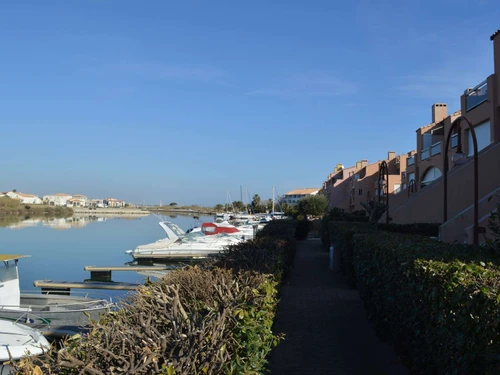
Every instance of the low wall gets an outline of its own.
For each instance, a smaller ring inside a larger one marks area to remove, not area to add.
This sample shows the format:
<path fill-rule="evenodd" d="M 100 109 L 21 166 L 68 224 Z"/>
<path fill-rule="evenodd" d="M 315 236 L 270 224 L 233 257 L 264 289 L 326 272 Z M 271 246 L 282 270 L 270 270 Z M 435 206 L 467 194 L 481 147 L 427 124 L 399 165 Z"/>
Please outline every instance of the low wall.
<path fill-rule="evenodd" d="M 403 224 L 412 223 L 436 223 L 443 222 L 443 179 L 441 176 L 431 184 L 408 197 L 405 203 L 393 209 L 390 208 L 390 214 L 393 223 Z M 450 219 L 461 212 L 465 210 L 473 204 L 473 161 L 472 157 L 465 165 L 454 168 L 449 172 L 448 179 L 448 218 Z M 482 152 L 479 156 L 479 199 L 485 196 L 496 189 L 500 186 L 500 172 L 498 162 L 500 159 L 500 144 L 495 144 Z M 403 196 L 394 199 L 393 205 L 398 200 L 404 200 Z"/>

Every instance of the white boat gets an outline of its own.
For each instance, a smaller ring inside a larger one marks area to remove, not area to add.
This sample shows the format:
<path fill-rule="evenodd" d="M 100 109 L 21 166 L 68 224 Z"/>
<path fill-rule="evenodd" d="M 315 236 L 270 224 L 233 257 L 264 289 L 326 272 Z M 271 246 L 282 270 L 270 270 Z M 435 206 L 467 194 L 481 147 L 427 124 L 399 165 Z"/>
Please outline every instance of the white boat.
<path fill-rule="evenodd" d="M 0 319 L 15 321 L 41 330 L 44 335 L 58 337 L 76 333 L 89 323 L 89 319 L 98 320 L 100 314 L 111 309 L 114 305 L 111 298 L 95 297 L 87 292 L 80 295 L 62 295 L 55 292 L 42 294 L 20 292 L 19 283 L 18 260 L 29 256 L 19 255 L 0 254 Z"/>
<path fill-rule="evenodd" d="M 252 224 L 245 223 L 241 223 L 234 225 L 227 221 L 215 222 L 208 222 L 202 223 L 200 227 L 194 227 L 185 232 L 177 225 L 171 222 L 166 221 L 162 221 L 158 223 L 164 230 L 167 238 L 171 238 L 173 232 L 176 237 L 181 238 L 187 234 L 198 232 L 200 232 L 208 236 L 212 235 L 225 234 L 238 237 L 244 240 L 252 239 L 257 229 L 262 229 L 256 227 Z"/>
<path fill-rule="evenodd" d="M 11 360 L 17 360 L 28 355 L 40 355 L 47 351 L 50 347 L 50 344 L 40 331 L 15 322 L 0 319 L 0 362 L 3 362 Z"/>
<path fill-rule="evenodd" d="M 160 224 L 166 233 L 166 237 L 153 243 L 138 246 L 133 250 L 127 250 L 126 253 L 131 255 L 135 259 L 173 259 L 180 260 L 202 258 L 206 257 L 210 254 L 218 253 L 222 251 L 226 246 L 239 243 L 245 240 L 240 236 L 236 236 L 225 233 L 210 235 L 205 234 L 203 231 L 194 231 L 187 234 L 174 223 L 163 221 Z"/>

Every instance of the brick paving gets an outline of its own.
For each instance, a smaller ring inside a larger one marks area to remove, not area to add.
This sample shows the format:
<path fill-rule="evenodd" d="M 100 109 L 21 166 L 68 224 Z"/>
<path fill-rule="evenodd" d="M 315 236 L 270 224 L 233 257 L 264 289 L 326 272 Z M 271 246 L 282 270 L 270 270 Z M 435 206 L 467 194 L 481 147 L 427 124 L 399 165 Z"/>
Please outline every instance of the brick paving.
<path fill-rule="evenodd" d="M 273 350 L 270 357 L 270 374 L 307 375 L 325 374 L 340 375 L 348 374 L 359 375 L 409 375 L 407 371 L 391 347 L 382 343 L 367 320 L 363 304 L 356 290 L 349 287 L 339 272 L 329 270 L 329 253 L 323 249 L 319 240 L 299 241 L 293 268 L 289 279 L 282 289 L 282 294 L 273 331 L 286 333 L 285 339 Z"/>

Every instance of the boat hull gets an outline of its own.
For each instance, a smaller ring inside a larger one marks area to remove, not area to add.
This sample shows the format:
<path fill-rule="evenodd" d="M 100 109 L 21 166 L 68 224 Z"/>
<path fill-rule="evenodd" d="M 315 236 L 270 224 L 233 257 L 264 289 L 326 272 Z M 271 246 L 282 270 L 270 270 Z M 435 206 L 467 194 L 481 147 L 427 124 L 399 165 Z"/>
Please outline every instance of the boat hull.
<path fill-rule="evenodd" d="M 26 352 L 28 351 L 30 355 L 41 355 L 50 348 L 50 345 L 46 338 L 37 330 L 10 321 L 0 320 L 0 363 L 11 359 L 16 360 L 26 356 Z"/>
<path fill-rule="evenodd" d="M 20 306 L 0 306 L 0 319 L 15 321 L 22 324 L 40 330 L 45 336 L 61 337 L 81 332 L 84 327 L 89 325 L 91 320 L 99 320 L 101 314 L 111 309 L 113 305 L 110 301 L 74 296 L 43 295 L 41 294 L 21 294 Z"/>

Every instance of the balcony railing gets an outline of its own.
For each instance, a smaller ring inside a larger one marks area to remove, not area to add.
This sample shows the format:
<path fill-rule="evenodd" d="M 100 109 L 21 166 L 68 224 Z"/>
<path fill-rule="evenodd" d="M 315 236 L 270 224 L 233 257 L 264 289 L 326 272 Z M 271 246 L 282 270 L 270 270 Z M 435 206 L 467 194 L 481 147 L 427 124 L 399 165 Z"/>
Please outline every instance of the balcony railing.
<path fill-rule="evenodd" d="M 436 143 L 431 146 L 431 156 L 433 156 L 437 155 L 441 153 L 441 141 Z"/>
<path fill-rule="evenodd" d="M 466 101 L 466 111 L 468 111 L 479 105 L 488 99 L 487 91 L 488 93 L 487 81 L 485 80 L 471 90 L 467 92 Z"/>
<path fill-rule="evenodd" d="M 408 158 L 407 161 L 407 166 L 409 166 L 414 165 L 415 161 L 415 157 L 413 156 L 412 156 Z"/>
<path fill-rule="evenodd" d="M 427 148 L 421 151 L 420 160 L 422 161 L 428 159 L 430 156 L 430 148 Z"/>

